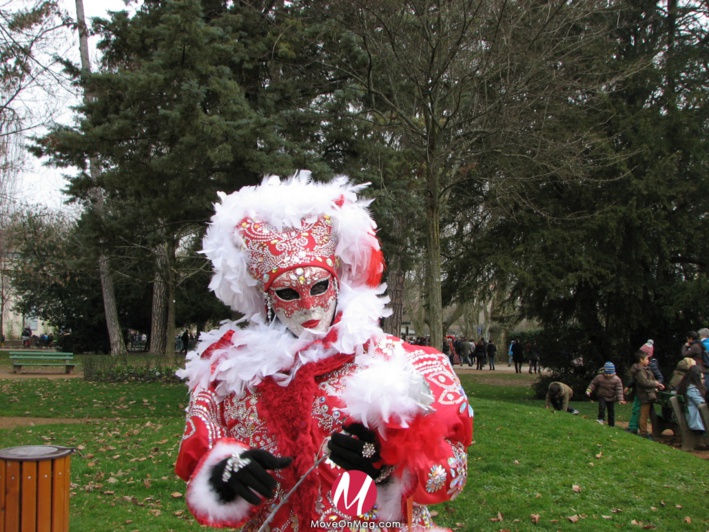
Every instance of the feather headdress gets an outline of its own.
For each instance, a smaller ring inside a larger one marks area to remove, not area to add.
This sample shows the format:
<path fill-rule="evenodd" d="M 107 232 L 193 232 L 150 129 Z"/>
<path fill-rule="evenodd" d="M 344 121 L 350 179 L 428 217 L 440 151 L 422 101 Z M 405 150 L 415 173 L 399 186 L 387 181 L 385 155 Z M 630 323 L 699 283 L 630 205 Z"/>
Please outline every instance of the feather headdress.
<path fill-rule="evenodd" d="M 326 183 L 312 182 L 309 171 L 301 171 L 284 181 L 276 176 L 267 176 L 259 186 L 243 188 L 231 194 L 219 193 L 220 203 L 215 204 L 215 212 L 203 242 L 203 251 L 213 264 L 214 274 L 210 287 L 221 301 L 246 316 L 265 315 L 264 292 L 276 276 L 297 266 L 318 265 L 327 269 L 339 278 L 341 284 L 373 288 L 379 285 L 384 268 L 384 261 L 375 232 L 376 226 L 368 211 L 371 200 L 358 199 L 358 193 L 368 185 L 355 185 L 342 175 Z M 282 247 L 283 242 L 293 243 L 288 249 Z"/>

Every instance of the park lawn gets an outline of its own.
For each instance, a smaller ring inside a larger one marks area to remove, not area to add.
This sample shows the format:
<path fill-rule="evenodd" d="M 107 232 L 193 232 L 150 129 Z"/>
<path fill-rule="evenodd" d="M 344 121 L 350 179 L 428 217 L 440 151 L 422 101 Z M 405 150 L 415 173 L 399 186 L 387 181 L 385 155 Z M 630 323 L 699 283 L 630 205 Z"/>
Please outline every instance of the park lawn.
<path fill-rule="evenodd" d="M 469 450 L 469 481 L 462 495 L 454 501 L 434 506 L 437 524 L 465 531 L 530 530 L 616 530 L 629 528 L 667 530 L 706 530 L 709 525 L 705 502 L 709 493 L 709 463 L 688 453 L 595 423 L 595 403 L 574 403 L 583 413 L 579 416 L 545 410 L 541 400 L 530 399 L 532 376 L 475 373 L 460 376 L 475 410 L 475 441 Z M 0 430 L 1 446 L 52 444 L 76 447 L 72 463 L 71 531 L 105 530 L 176 531 L 200 529 L 184 506 L 184 483 L 172 473 L 184 423 L 185 387 L 178 385 L 154 384 L 93 384 L 76 379 L 66 380 L 28 379 L 0 382 L 0 403 L 11 409 L 3 415 L 72 417 L 85 419 L 78 424 L 60 424 Z"/>
<path fill-rule="evenodd" d="M 178 418 L 184 419 L 184 411 L 189 401 L 186 385 L 178 384 L 148 383 L 129 383 L 125 384 L 88 382 L 81 379 L 56 379 L 38 378 L 36 379 L 14 379 L 0 380 L 0 396 L 3 416 L 20 416 L 62 418 L 129 418 L 133 419 Z"/>

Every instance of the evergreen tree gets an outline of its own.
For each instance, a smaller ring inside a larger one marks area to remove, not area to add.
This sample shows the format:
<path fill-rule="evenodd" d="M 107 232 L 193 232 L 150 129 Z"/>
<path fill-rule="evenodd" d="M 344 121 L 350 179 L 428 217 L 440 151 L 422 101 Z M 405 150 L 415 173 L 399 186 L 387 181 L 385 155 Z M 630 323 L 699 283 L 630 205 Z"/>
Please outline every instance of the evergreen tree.
<path fill-rule="evenodd" d="M 273 173 L 288 175 L 297 167 L 312 166 L 314 132 L 320 128 L 316 120 L 305 118 L 312 113 L 312 103 L 322 91 L 330 90 L 329 82 L 315 83 L 324 75 L 307 51 L 317 53 L 316 44 L 298 19 L 307 16 L 307 7 L 295 4 L 202 2 L 197 0 L 177 0 L 165 2 L 145 1 L 132 18 L 122 11 L 95 25 L 103 38 L 99 46 L 103 53 L 101 70 L 80 80 L 92 97 L 79 108 L 80 120 L 75 127 L 58 127 L 38 142 L 37 152 L 50 155 L 56 165 L 75 165 L 83 170 L 71 180 L 70 192 L 76 199 L 85 199 L 96 184 L 85 172 L 86 162 L 93 157 L 101 166 L 100 184 L 106 199 L 106 216 L 94 221 L 112 249 L 133 238 L 151 249 L 154 268 L 151 350 L 163 354 L 170 348 L 174 334 L 174 302 L 178 276 L 176 255 L 181 236 L 206 223 L 218 190 L 230 191 L 257 182 L 261 175 Z"/>
<path fill-rule="evenodd" d="M 575 349 L 583 358 L 587 371 L 592 372 L 608 359 L 625 368 L 631 361 L 632 353 L 649 338 L 655 339 L 655 353 L 668 372 L 675 366 L 686 331 L 707 325 L 704 308 L 708 295 L 706 226 L 708 174 L 707 169 L 707 67 L 698 57 L 707 57 L 707 25 L 694 23 L 706 15 L 706 6 L 690 1 L 668 12 L 652 1 L 618 1 L 619 10 L 604 48 L 594 50 L 595 60 L 611 69 L 603 89 L 573 104 L 568 115 L 602 123 L 606 142 L 594 145 L 608 152 L 608 157 L 590 153 L 583 173 L 591 179 L 562 182 L 552 175 L 523 198 L 504 197 L 508 203 L 489 224 L 480 248 L 495 271 L 495 277 L 521 306 L 522 315 L 538 319 L 548 332 L 545 365 L 567 368 L 570 360 L 561 354 Z"/>

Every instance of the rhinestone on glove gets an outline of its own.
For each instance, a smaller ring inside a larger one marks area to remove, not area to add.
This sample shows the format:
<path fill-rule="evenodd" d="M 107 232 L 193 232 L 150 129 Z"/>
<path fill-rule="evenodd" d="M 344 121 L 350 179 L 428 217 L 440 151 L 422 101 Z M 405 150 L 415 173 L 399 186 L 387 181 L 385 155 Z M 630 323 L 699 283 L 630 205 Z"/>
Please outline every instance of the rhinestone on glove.
<path fill-rule="evenodd" d="M 362 449 L 362 456 L 365 458 L 372 458 L 376 452 L 376 449 L 373 443 L 365 443 Z"/>
<path fill-rule="evenodd" d="M 239 453 L 233 453 L 227 461 L 224 471 L 222 475 L 222 482 L 227 483 L 230 479 L 232 475 L 245 467 L 251 463 L 251 458 L 244 458 L 242 459 Z"/>

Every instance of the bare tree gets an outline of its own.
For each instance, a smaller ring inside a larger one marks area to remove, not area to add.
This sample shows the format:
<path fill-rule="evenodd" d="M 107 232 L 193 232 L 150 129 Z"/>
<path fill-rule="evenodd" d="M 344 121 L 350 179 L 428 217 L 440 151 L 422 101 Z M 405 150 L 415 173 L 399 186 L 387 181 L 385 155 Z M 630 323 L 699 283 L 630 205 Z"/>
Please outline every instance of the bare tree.
<path fill-rule="evenodd" d="M 111 355 L 116 356 L 126 351 L 125 344 L 119 321 L 113 277 L 109 257 L 106 251 L 102 250 L 99 257 L 99 266 L 105 313 L 111 348 Z M 76 0 L 77 19 L 78 23 L 82 71 L 86 74 L 90 73 L 90 64 L 88 48 L 88 35 L 84 13 L 83 0 Z M 90 195 L 90 207 L 99 218 L 103 215 L 104 201 L 102 190 L 96 185 Z M 100 171 L 97 159 L 92 159 L 89 163 L 92 181 L 97 182 Z M 85 93 L 84 98 L 90 100 L 92 96 Z"/>
<path fill-rule="evenodd" d="M 66 77 L 61 74 L 61 65 L 59 59 L 63 54 L 66 43 L 67 20 L 60 11 L 56 1 L 42 0 L 6 0 L 0 2 L 0 334 L 4 333 L 3 314 L 8 302 L 11 288 L 7 275 L 6 263 L 10 251 L 7 247 L 6 234 L 12 207 L 18 198 L 18 181 L 25 162 L 23 145 L 25 134 L 49 123 L 59 111 L 62 101 L 57 95 L 68 87 Z"/>
<path fill-rule="evenodd" d="M 69 84 L 62 72 L 59 58 L 66 50 L 68 22 L 55 1 L 45 0 L 0 0 L 0 204 L 5 210 L 15 198 L 17 181 L 24 162 L 23 142 L 25 134 L 51 122 L 61 109 L 64 99 L 59 94 L 65 94 Z M 7 215 L 6 211 L 0 214 Z"/>
<path fill-rule="evenodd" d="M 410 173 L 411 189 L 423 200 L 426 231 L 426 281 L 428 317 L 432 345 L 441 345 L 444 325 L 441 291 L 442 271 L 441 237 L 451 202 L 472 183 L 498 179 L 498 175 L 481 175 L 479 165 L 484 152 L 505 150 L 504 142 L 527 142 L 533 148 L 518 150 L 512 145 L 509 153 L 532 159 L 534 171 L 559 171 L 559 175 L 580 178 L 579 161 L 574 161 L 589 144 L 585 132 L 570 130 L 550 138 L 546 123 L 554 124 L 554 112 L 544 106 L 564 105 L 581 94 L 578 56 L 590 42 L 604 33 L 594 26 L 594 16 L 610 6 L 606 1 L 514 3 L 503 0 L 345 0 L 334 3 L 333 18 L 350 31 L 360 48 L 355 54 L 340 47 L 333 55 L 334 66 L 352 79 L 362 92 L 362 106 L 352 109 L 357 118 L 367 117 L 400 138 L 414 158 Z M 493 146 L 488 142 L 493 135 L 504 144 Z M 524 177 L 532 181 L 536 175 L 530 170 Z M 471 196 L 466 201 L 479 201 Z"/>

